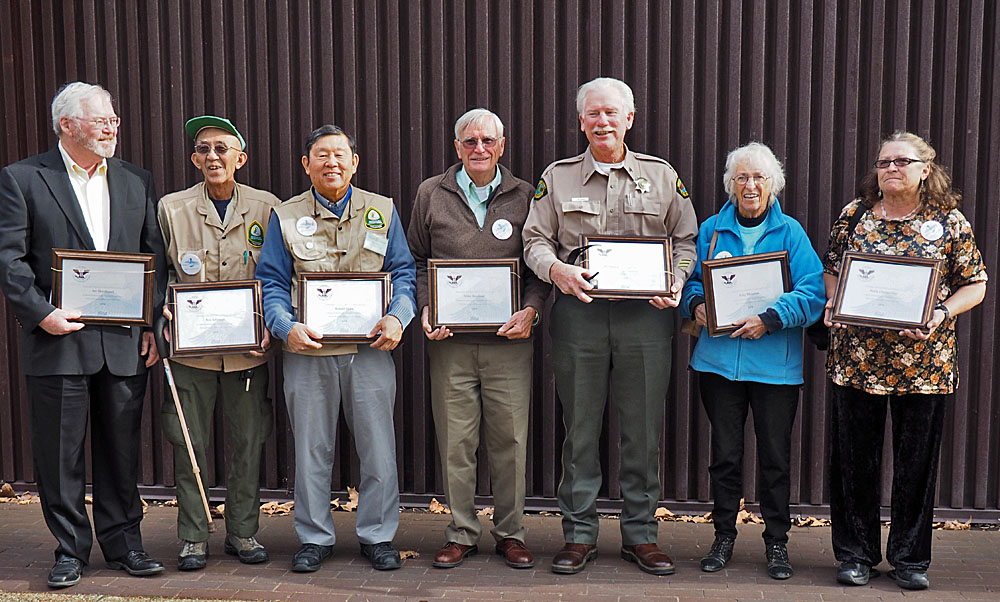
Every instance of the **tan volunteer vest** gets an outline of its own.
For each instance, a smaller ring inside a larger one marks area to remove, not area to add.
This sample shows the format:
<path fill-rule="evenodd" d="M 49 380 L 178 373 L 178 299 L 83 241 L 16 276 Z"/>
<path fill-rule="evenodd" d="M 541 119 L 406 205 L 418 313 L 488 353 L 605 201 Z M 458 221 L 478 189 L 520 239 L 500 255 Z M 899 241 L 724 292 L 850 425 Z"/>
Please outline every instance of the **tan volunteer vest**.
<path fill-rule="evenodd" d="M 280 204 L 280 200 L 271 193 L 236 183 L 233 200 L 229 205 L 224 224 L 209 197 L 205 183 L 201 182 L 188 189 L 166 195 L 159 202 L 158 217 L 166 248 L 171 281 L 185 283 L 253 279 L 271 209 Z M 267 361 L 267 357 L 255 357 L 248 354 L 225 355 L 174 359 L 177 363 L 196 368 L 228 372 L 239 371 L 260 365 Z"/>
<path fill-rule="evenodd" d="M 274 213 L 278 216 L 285 247 L 293 261 L 293 275 L 291 285 L 291 301 L 294 309 L 298 309 L 298 274 L 304 272 L 338 271 L 343 272 L 377 272 L 383 270 L 384 256 L 364 247 L 368 236 L 387 238 L 393 211 L 392 199 L 353 187 L 351 199 L 341 219 L 317 201 L 311 189 L 284 202 Z M 329 344 L 320 349 L 300 352 L 305 355 L 339 355 L 357 352 L 357 345 L 339 345 Z M 311 234 L 310 219 L 316 222 L 315 232 Z"/>

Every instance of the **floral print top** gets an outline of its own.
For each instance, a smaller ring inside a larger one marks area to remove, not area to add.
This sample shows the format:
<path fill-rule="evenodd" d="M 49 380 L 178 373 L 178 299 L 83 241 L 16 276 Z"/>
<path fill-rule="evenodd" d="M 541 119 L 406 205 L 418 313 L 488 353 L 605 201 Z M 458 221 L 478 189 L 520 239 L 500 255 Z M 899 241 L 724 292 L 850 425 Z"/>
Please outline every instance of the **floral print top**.
<path fill-rule="evenodd" d="M 960 287 L 987 280 L 987 274 L 969 222 L 958 209 L 946 210 L 925 205 L 913 217 L 903 220 L 883 220 L 857 198 L 846 206 L 832 227 L 829 245 L 822 259 L 825 273 L 838 276 L 843 252 L 850 251 L 944 259 L 937 297 L 937 303 L 945 301 Z M 952 394 L 958 385 L 957 355 L 955 319 L 949 318 L 935 330 L 927 340 L 916 340 L 900 335 L 894 330 L 854 326 L 832 329 L 827 359 L 827 372 L 835 384 L 860 389 L 872 394 Z M 921 226 L 932 220 L 943 226 L 943 235 L 932 241 L 921 235 Z M 848 232 L 849 218 L 858 210 L 865 211 L 853 234 Z"/>

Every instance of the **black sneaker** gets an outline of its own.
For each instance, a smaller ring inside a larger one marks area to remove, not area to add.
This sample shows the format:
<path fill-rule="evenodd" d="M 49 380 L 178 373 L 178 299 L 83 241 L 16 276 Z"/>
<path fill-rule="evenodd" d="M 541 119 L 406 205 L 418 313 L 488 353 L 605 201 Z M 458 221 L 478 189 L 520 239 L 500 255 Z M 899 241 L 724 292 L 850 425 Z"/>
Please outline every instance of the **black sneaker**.
<path fill-rule="evenodd" d="M 879 576 L 879 571 L 863 563 L 852 561 L 845 561 L 840 564 L 837 574 L 837 582 L 847 585 L 862 586 L 867 584 L 870 578 L 874 578 Z"/>
<path fill-rule="evenodd" d="M 292 572 L 314 572 L 320 569 L 321 562 L 332 555 L 333 546 L 320 545 L 316 544 L 303 544 L 297 552 L 293 555 L 292 564 Z"/>
<path fill-rule="evenodd" d="M 402 564 L 399 553 L 391 542 L 381 542 L 374 544 L 360 544 L 362 555 L 370 560 L 373 568 L 377 570 L 392 570 L 400 568 Z"/>
<path fill-rule="evenodd" d="M 237 556 L 239 561 L 244 564 L 257 564 L 267 562 L 269 559 L 268 551 L 253 537 L 242 538 L 229 533 L 225 539 L 224 550 L 226 554 Z"/>
<path fill-rule="evenodd" d="M 708 554 L 703 557 L 700 562 L 701 570 L 708 572 L 716 572 L 722 569 L 732 556 L 735 542 L 735 538 L 717 535 Z"/>
<path fill-rule="evenodd" d="M 178 569 L 182 571 L 187 571 L 200 570 L 206 567 L 208 552 L 208 542 L 193 542 L 185 540 L 178 556 Z"/>
<path fill-rule="evenodd" d="M 790 578 L 793 574 L 793 570 L 789 560 L 787 549 L 785 543 L 775 543 L 766 546 L 767 570 L 769 576 L 774 579 L 781 580 Z"/>
<path fill-rule="evenodd" d="M 889 571 L 888 576 L 896 582 L 901 588 L 911 590 L 926 590 L 929 586 L 929 581 L 926 571 L 903 569 L 896 569 Z"/>

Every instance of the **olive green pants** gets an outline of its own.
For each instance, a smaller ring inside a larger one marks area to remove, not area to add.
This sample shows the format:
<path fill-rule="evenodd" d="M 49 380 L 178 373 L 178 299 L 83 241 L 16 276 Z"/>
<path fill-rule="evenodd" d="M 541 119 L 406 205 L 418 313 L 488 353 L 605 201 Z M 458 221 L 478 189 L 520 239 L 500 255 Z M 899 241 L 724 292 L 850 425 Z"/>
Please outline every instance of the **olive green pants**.
<path fill-rule="evenodd" d="M 563 476 L 558 491 L 558 501 L 562 511 L 564 536 L 567 543 L 596 544 L 598 535 L 598 519 L 596 500 L 603 478 L 599 454 L 599 444 L 606 402 L 609 397 L 619 420 L 621 453 L 620 484 L 623 501 L 620 525 L 624 546 L 657 542 L 657 523 L 654 517 L 660 494 L 659 455 L 666 394 L 670 377 L 673 310 L 658 310 L 644 300 L 613 301 L 599 300 L 586 304 L 569 295 L 559 295 L 551 313 L 552 358 L 557 393 L 561 403 L 566 433 L 562 454 Z"/>
<path fill-rule="evenodd" d="M 259 487 L 260 460 L 263 443 L 270 434 L 273 426 L 272 402 L 268 397 L 268 372 L 266 363 L 253 369 L 249 390 L 241 372 L 227 373 L 194 368 L 171 362 L 171 367 L 205 489 L 208 493 L 206 450 L 208 446 L 217 394 L 221 389 L 227 443 L 226 458 L 229 469 L 226 485 L 225 517 L 227 533 L 240 537 L 253 537 L 259 529 L 260 492 Z M 209 540 L 207 521 L 173 401 L 169 396 L 161 407 L 165 437 L 174 445 L 174 477 L 178 501 L 178 537 L 184 541 L 200 542 Z"/>

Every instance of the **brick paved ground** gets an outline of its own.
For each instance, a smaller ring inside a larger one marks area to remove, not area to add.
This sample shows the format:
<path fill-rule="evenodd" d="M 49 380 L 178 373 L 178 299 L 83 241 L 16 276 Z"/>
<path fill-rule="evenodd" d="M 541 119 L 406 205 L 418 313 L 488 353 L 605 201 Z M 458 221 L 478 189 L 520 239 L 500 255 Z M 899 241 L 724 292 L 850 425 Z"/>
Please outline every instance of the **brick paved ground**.
<path fill-rule="evenodd" d="M 549 572 L 549 562 L 562 543 L 559 518 L 533 515 L 527 518 L 528 542 L 539 560 L 535 570 L 508 569 L 490 546 L 458 568 L 446 570 L 432 568 L 431 557 L 439 546 L 448 517 L 416 511 L 404 512 L 396 542 L 400 549 L 418 551 L 421 557 L 406 560 L 400 571 L 376 572 L 359 555 L 352 513 L 334 512 L 340 539 L 332 556 L 316 574 L 299 574 L 288 571 L 291 556 L 298 546 L 290 517 L 262 517 L 260 539 L 272 553 L 269 564 L 247 567 L 222 553 L 222 532 L 213 535 L 208 569 L 191 574 L 176 571 L 175 508 L 151 507 L 142 525 L 147 552 L 167 564 L 167 572 L 156 577 L 136 578 L 103 568 L 103 559 L 96 545 L 82 583 L 45 599 L 70 601 L 72 595 L 92 594 L 82 599 L 99 600 L 103 596 L 155 596 L 183 598 L 320 601 L 362 600 L 584 600 L 616 602 L 631 600 L 904 600 L 1000 600 L 1000 531 L 934 531 L 934 562 L 929 573 L 932 589 L 926 592 L 904 592 L 883 576 L 863 588 L 845 588 L 836 583 L 829 528 L 792 528 L 789 551 L 796 572 L 793 578 L 781 583 L 766 577 L 759 525 L 741 525 L 735 556 L 725 571 L 709 575 L 698 570 L 698 560 L 712 541 L 712 525 L 669 522 L 660 524 L 659 543 L 677 563 L 677 574 L 665 577 L 648 576 L 618 557 L 620 539 L 616 520 L 603 520 L 598 559 L 579 575 L 561 576 Z M 28 592 L 50 592 L 44 581 L 52 563 L 54 543 L 43 522 L 39 505 L 0 504 L 0 600 L 38 600 Z"/>

